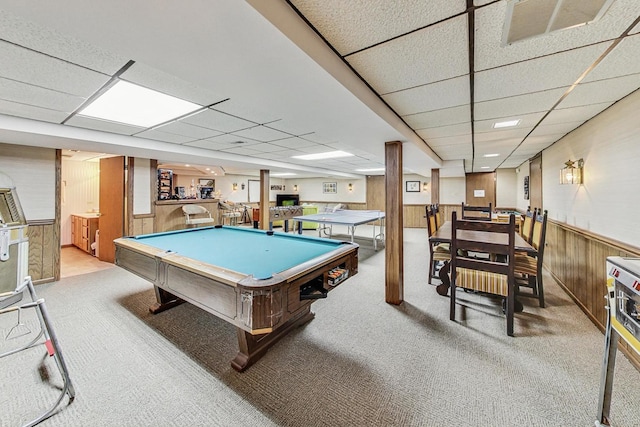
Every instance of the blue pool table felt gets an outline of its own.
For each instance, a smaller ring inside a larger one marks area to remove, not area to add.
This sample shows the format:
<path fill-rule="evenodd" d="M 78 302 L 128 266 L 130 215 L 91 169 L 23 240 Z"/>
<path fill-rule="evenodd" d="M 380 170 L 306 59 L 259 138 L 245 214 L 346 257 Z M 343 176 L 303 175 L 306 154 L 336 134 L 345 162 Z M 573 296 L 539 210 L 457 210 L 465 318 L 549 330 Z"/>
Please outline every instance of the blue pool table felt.
<path fill-rule="evenodd" d="M 131 237 L 142 243 L 222 268 L 252 276 L 257 279 L 267 279 L 278 273 L 336 249 L 342 243 L 337 241 L 306 236 L 302 236 L 276 232 L 269 236 L 265 231 L 246 228 L 224 227 L 218 228 L 208 227 L 204 228 L 152 234 Z"/>

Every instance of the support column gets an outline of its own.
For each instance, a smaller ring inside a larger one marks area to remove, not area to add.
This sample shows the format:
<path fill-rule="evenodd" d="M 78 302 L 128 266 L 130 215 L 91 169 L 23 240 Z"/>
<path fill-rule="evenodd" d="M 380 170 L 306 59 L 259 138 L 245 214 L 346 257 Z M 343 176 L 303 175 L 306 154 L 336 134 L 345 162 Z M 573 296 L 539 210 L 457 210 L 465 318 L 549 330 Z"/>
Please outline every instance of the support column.
<path fill-rule="evenodd" d="M 398 141 L 385 142 L 385 190 L 386 196 L 385 209 L 385 302 L 397 305 L 403 302 L 403 206 L 402 143 Z"/>
<path fill-rule="evenodd" d="M 439 169 L 431 169 L 431 204 L 439 204 Z"/>
<path fill-rule="evenodd" d="M 260 229 L 265 230 L 269 230 L 269 194 L 270 172 L 269 170 L 260 170 L 260 225 Z"/>

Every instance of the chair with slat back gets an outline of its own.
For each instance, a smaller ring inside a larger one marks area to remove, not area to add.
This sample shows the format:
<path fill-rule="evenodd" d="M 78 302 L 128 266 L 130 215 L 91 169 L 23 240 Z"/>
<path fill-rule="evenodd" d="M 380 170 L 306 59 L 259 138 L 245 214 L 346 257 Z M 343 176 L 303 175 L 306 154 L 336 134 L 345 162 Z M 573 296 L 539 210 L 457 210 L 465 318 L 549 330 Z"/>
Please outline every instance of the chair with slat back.
<path fill-rule="evenodd" d="M 520 229 L 520 233 L 524 240 L 531 244 L 531 238 L 533 229 L 534 221 L 537 215 L 537 208 L 534 208 L 532 212 L 529 208 L 525 214 L 524 220 Z"/>
<path fill-rule="evenodd" d="M 432 278 L 437 278 L 437 264 L 443 262 L 450 260 L 450 245 L 441 243 L 439 244 L 429 242 L 430 254 L 430 259 L 428 283 L 432 284 Z M 427 205 L 425 208 L 426 213 L 428 237 L 430 237 L 434 234 L 438 227 L 437 219 L 437 215 L 432 205 Z"/>
<path fill-rule="evenodd" d="M 478 220 L 491 221 L 492 217 L 492 202 L 487 206 L 473 206 L 467 205 L 463 202 L 462 204 L 461 219 Z"/>
<path fill-rule="evenodd" d="M 516 282 L 518 289 L 518 295 L 537 298 L 540 307 L 545 307 L 544 296 L 542 271 L 544 250 L 546 237 L 547 211 L 545 210 L 542 215 L 536 215 L 531 236 L 531 244 L 537 251 L 534 257 L 524 254 L 516 254 L 515 259 L 515 264 Z M 531 288 L 531 293 L 520 293 L 521 287 Z"/>
<path fill-rule="evenodd" d="M 506 307 L 507 335 L 513 336 L 514 329 L 515 296 L 514 263 L 509 261 L 514 259 L 515 231 L 515 217 L 511 217 L 509 223 L 500 223 L 487 221 L 469 220 L 458 220 L 456 212 L 452 212 L 452 219 L 451 262 L 450 266 L 451 276 L 450 319 L 455 322 L 456 300 L 456 291 L 458 287 L 482 293 L 503 296 L 506 300 Z M 486 241 L 467 240 L 464 235 L 465 231 L 479 231 L 489 233 Z M 497 255 L 489 259 L 480 259 L 467 255 L 467 253 L 483 252 Z"/>

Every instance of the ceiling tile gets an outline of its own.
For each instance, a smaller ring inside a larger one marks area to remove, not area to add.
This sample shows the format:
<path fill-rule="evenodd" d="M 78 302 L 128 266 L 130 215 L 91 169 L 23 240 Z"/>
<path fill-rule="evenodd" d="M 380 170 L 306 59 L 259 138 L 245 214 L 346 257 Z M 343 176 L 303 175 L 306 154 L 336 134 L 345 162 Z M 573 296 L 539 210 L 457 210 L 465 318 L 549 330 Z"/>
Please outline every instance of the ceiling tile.
<path fill-rule="evenodd" d="M 184 136 L 192 139 L 204 139 L 216 136 L 222 134 L 222 132 L 199 126 L 197 126 L 180 121 L 176 121 L 165 125 L 157 129 L 163 132 Z"/>
<path fill-rule="evenodd" d="M 244 138 L 248 138 L 262 142 L 268 142 L 276 140 L 281 139 L 289 138 L 291 135 L 282 132 L 277 130 L 273 129 L 261 125 L 259 126 L 255 126 L 244 130 L 232 132 L 234 134 Z"/>
<path fill-rule="evenodd" d="M 179 144 L 183 144 L 194 140 L 194 138 L 177 135 L 170 133 L 164 132 L 160 130 L 148 130 L 135 135 L 135 136 L 153 140 Z"/>
<path fill-rule="evenodd" d="M 471 126 L 470 122 L 466 122 L 468 123 L 463 123 L 454 125 L 431 128 L 427 129 L 423 129 L 416 132 L 423 138 L 428 139 L 456 136 L 463 135 L 471 135 Z"/>
<path fill-rule="evenodd" d="M 257 125 L 258 124 L 211 109 L 207 109 L 195 115 L 190 116 L 182 120 L 182 122 L 207 128 L 227 133 L 249 128 Z"/>
<path fill-rule="evenodd" d="M 196 147 L 203 148 L 211 150 L 221 150 L 236 147 L 237 145 L 236 143 L 230 142 L 217 141 L 209 139 L 202 140 L 198 140 L 185 143 L 184 145 Z"/>
<path fill-rule="evenodd" d="M 579 121 L 577 122 L 560 123 L 556 124 L 544 125 L 544 123 L 540 126 L 539 126 L 532 132 L 531 136 L 540 136 L 560 134 L 566 134 L 572 131 L 581 125 L 585 121 Z"/>
<path fill-rule="evenodd" d="M 275 112 L 270 110 L 264 110 L 252 105 L 244 104 L 234 98 L 228 100 L 212 107 L 215 110 L 258 124 L 264 124 L 273 122 L 282 118 L 282 117 Z"/>
<path fill-rule="evenodd" d="M 18 82 L 17 81 L 0 78 L 0 98 L 5 100 L 23 104 L 31 105 L 67 113 L 67 115 L 71 113 L 85 101 L 85 98 L 77 96 L 70 95 L 40 87 Z"/>
<path fill-rule="evenodd" d="M 470 133 L 465 135 L 461 135 L 449 137 L 431 138 L 427 140 L 428 145 L 433 148 L 438 148 L 444 146 L 456 145 L 460 145 L 464 144 L 470 146 L 472 141 Z"/>
<path fill-rule="evenodd" d="M 241 155 L 245 155 L 254 157 L 258 157 L 260 153 L 260 151 L 254 150 L 249 147 L 235 147 L 227 149 L 222 150 L 220 150 L 225 152 L 230 153 Z"/>
<path fill-rule="evenodd" d="M 132 135 L 144 130 L 144 128 L 103 120 L 96 119 L 84 116 L 75 115 L 65 123 L 66 125 L 108 132 L 125 135 Z"/>
<path fill-rule="evenodd" d="M 292 4 L 315 26 L 342 56 L 355 51 L 392 38 L 413 30 L 439 21 L 462 12 L 466 9 L 466 0 L 432 0 L 428 2 L 421 0 L 396 0 L 392 2 L 385 0 L 351 0 L 347 3 L 342 0 L 325 0 L 321 2 L 310 0 L 293 0 Z"/>
<path fill-rule="evenodd" d="M 122 79 L 156 91 L 176 97 L 199 105 L 206 106 L 225 99 L 224 94 L 216 94 L 209 91 L 204 88 L 185 81 L 139 62 L 138 61 L 121 75 Z"/>
<path fill-rule="evenodd" d="M 632 74 L 632 75 L 580 84 L 557 106 L 560 108 L 568 108 L 578 106 L 617 101 L 636 90 L 640 87 L 640 74 Z"/>
<path fill-rule="evenodd" d="M 470 122 L 470 106 L 459 106 L 457 107 L 404 116 L 403 118 L 407 123 L 408 125 L 417 130 L 438 127 Z"/>
<path fill-rule="evenodd" d="M 469 73 L 468 54 L 467 17 L 463 15 L 458 17 L 350 56 L 346 58 L 350 65 L 381 95 L 391 92 L 461 76 Z"/>
<path fill-rule="evenodd" d="M 6 78 L 20 82 L 42 87 L 72 95 L 83 97 L 87 97 L 93 94 L 109 80 L 109 76 L 74 65 L 58 59 L 12 45 L 0 40 L 0 77 Z"/>
<path fill-rule="evenodd" d="M 572 85 L 578 78 L 604 51 L 608 47 L 608 42 L 599 44 L 522 62 L 485 71 L 475 73 L 475 101 L 478 102 L 552 89 Z"/>
<path fill-rule="evenodd" d="M 405 115 L 436 110 L 446 108 L 462 105 L 468 105 L 470 102 L 469 76 L 465 75 L 459 77 L 421 86 L 384 95 L 382 97 L 398 114 Z"/>
<path fill-rule="evenodd" d="M 612 102 L 606 102 L 597 104 L 583 106 L 570 108 L 558 109 L 553 110 L 543 121 L 541 125 L 546 125 L 562 123 L 586 121 L 590 119 L 612 105 Z"/>
<path fill-rule="evenodd" d="M 640 60 L 638 60 L 638 52 L 640 52 L 640 34 L 632 36 L 629 36 L 622 40 L 583 80 L 584 83 L 625 75 L 640 73 Z"/>
<path fill-rule="evenodd" d="M 476 10 L 475 41 L 475 57 L 474 64 L 476 71 L 479 71 L 527 60 L 545 55 L 568 50 L 616 38 L 627 28 L 640 13 L 640 2 L 633 0 L 616 0 L 600 20 L 589 24 L 528 39 L 522 40 L 506 46 L 501 46 L 506 11 L 508 2 L 501 1 Z M 591 62 L 598 58 L 593 56 Z"/>
<path fill-rule="evenodd" d="M 253 150 L 254 150 L 258 151 L 262 153 L 281 152 L 283 151 L 283 147 L 269 143 L 260 143 L 258 144 L 252 145 L 249 147 Z"/>
<path fill-rule="evenodd" d="M 522 140 L 533 128 L 533 126 L 528 127 L 519 127 L 512 129 L 495 130 L 487 132 L 476 133 L 474 136 L 475 143 L 482 142 L 504 140 L 514 139 L 518 139 Z"/>
<path fill-rule="evenodd" d="M 279 119 L 264 126 L 266 127 L 280 131 L 288 134 L 297 136 L 304 135 L 313 134 L 313 124 L 303 124 L 298 121 L 296 121 L 289 119 Z M 309 122 L 313 122 L 313 120 L 309 120 Z"/>
<path fill-rule="evenodd" d="M 11 116 L 23 117 L 36 120 L 55 123 L 60 123 L 69 115 L 66 113 L 38 107 L 4 100 L 0 100 L 0 114 L 5 114 Z"/>
<path fill-rule="evenodd" d="M 78 65 L 111 76 L 127 63 L 127 58 L 102 51 L 84 41 L 55 32 L 27 20 L 22 17 L 18 17 L 4 9 L 0 15 L 0 33 L 3 39 L 37 52 L 41 52 L 49 56 L 62 59 L 66 62 Z"/>
<path fill-rule="evenodd" d="M 521 115 L 531 113 L 548 111 L 560 98 L 567 90 L 568 86 L 562 88 L 530 93 L 487 101 L 481 102 L 476 102 L 474 109 L 474 118 L 477 120 L 483 120 L 494 119 L 509 116 Z"/>
<path fill-rule="evenodd" d="M 295 148 L 302 147 L 315 146 L 316 143 L 306 140 L 302 138 L 293 137 L 289 138 L 280 140 L 273 142 L 273 144 L 284 148 Z"/>

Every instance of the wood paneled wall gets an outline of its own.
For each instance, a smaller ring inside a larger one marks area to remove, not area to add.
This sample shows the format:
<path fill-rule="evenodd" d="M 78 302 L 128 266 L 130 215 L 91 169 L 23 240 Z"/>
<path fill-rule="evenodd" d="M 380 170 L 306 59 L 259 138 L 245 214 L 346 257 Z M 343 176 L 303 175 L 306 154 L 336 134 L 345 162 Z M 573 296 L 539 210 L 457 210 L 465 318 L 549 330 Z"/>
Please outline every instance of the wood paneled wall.
<path fill-rule="evenodd" d="M 29 251 L 29 261 L 28 273 L 35 284 L 47 283 L 57 280 L 59 276 L 60 256 L 60 243 L 58 232 L 59 228 L 56 224 L 54 220 L 49 221 L 42 221 L 32 222 L 28 224 Z"/>
<path fill-rule="evenodd" d="M 496 176 L 494 172 L 488 172 L 484 173 L 472 173 L 466 174 L 466 199 L 465 204 L 473 206 L 488 206 L 490 202 L 494 208 L 496 205 L 496 185 L 495 178 Z M 475 197 L 474 192 L 476 190 L 484 190 L 484 197 Z"/>
<path fill-rule="evenodd" d="M 611 256 L 627 256 L 636 257 L 640 256 L 640 248 L 635 248 L 564 224 L 549 220 L 547 227 L 546 243 L 544 257 L 544 265 L 558 283 L 570 296 L 600 330 L 604 331 L 606 323 L 605 299 L 607 274 L 606 269 L 606 257 Z M 635 365 L 640 370 L 640 357 L 621 340 L 620 348 Z"/>

